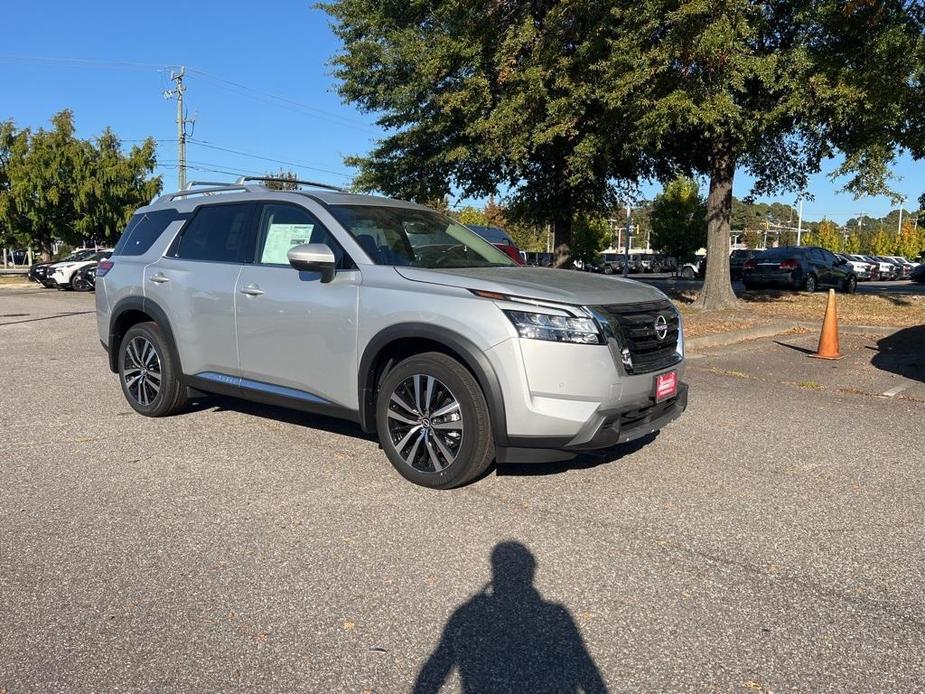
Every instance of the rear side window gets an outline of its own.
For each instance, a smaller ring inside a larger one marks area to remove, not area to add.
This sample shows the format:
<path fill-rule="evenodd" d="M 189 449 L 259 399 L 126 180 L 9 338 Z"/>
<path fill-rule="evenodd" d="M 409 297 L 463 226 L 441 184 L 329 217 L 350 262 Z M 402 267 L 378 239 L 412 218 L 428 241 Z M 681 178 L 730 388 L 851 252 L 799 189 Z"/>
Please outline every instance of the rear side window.
<path fill-rule="evenodd" d="M 250 253 L 253 246 L 253 212 L 254 206 L 250 203 L 208 205 L 200 207 L 183 230 L 170 255 L 185 259 L 221 262 L 242 263 L 250 260 Z"/>
<path fill-rule="evenodd" d="M 131 219 L 115 247 L 113 255 L 134 256 L 142 255 L 148 251 L 155 242 L 172 222 L 187 217 L 173 208 L 133 215 Z"/>

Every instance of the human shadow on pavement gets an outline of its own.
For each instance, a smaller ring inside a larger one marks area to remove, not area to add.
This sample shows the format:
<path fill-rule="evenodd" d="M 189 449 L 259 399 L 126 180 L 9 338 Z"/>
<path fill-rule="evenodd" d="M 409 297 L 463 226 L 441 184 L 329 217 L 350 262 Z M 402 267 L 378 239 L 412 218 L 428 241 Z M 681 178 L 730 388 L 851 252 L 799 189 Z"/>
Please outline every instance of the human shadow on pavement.
<path fill-rule="evenodd" d="M 904 329 L 882 338 L 877 343 L 877 351 L 871 360 L 871 364 L 878 369 L 899 375 L 905 378 L 925 383 L 925 324 Z"/>
<path fill-rule="evenodd" d="M 536 561 L 529 549 L 519 542 L 507 541 L 494 546 L 491 556 L 492 578 L 482 591 L 458 608 L 446 623 L 438 645 L 421 668 L 413 688 L 414 694 L 437 693 L 455 668 L 458 672 L 463 693 L 497 692 L 533 694 L 537 692 L 606 692 L 607 688 L 597 667 L 589 654 L 572 616 L 564 606 L 545 601 L 533 585 Z"/>

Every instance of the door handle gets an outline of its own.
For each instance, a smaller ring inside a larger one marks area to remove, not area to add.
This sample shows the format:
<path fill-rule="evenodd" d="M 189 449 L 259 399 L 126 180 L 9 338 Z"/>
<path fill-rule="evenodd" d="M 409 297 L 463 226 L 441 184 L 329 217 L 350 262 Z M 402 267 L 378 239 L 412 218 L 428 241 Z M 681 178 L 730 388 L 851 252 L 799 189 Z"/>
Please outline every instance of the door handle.
<path fill-rule="evenodd" d="M 149 280 L 157 284 L 161 284 L 169 282 L 169 278 L 159 273 L 155 275 L 151 276 Z"/>
<path fill-rule="evenodd" d="M 265 293 L 258 286 L 254 284 L 250 284 L 240 290 L 241 293 L 250 296 L 259 296 Z"/>

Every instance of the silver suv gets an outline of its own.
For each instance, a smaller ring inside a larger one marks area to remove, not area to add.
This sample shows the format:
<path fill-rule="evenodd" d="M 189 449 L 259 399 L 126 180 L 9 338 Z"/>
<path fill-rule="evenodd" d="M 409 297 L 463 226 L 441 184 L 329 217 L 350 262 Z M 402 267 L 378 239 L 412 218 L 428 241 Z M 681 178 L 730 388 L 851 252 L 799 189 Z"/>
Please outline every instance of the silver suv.
<path fill-rule="evenodd" d="M 191 184 L 190 189 L 163 196 L 135 213 L 112 254 L 97 268 L 96 295 L 99 336 L 130 405 L 143 416 L 162 416 L 177 412 L 192 393 L 204 391 L 344 418 L 377 435 L 390 462 L 408 480 L 431 488 L 450 488 L 478 478 L 494 460 L 504 463 L 557 461 L 645 436 L 678 417 L 687 406 L 687 386 L 682 383 L 684 347 L 680 315 L 660 291 L 638 282 L 564 270 L 517 266 L 510 257 L 453 220 L 418 204 L 345 192 L 315 183 L 293 191 L 274 190 L 252 178 L 232 184 Z"/>

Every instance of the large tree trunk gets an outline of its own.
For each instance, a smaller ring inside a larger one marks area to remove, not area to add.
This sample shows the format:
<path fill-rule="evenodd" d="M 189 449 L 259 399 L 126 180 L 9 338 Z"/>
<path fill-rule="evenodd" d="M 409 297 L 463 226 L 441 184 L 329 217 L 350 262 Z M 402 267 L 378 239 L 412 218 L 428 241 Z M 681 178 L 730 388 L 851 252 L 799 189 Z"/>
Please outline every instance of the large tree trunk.
<path fill-rule="evenodd" d="M 708 232 L 707 237 L 707 265 L 704 283 L 697 305 L 704 309 L 711 310 L 736 307 L 737 299 L 731 288 L 730 265 L 730 239 L 732 200 L 732 191 L 735 169 L 735 158 L 729 151 L 717 151 L 712 167 L 707 205 Z"/>
<path fill-rule="evenodd" d="M 553 258 L 553 266 L 559 268 L 566 266 L 569 260 L 570 251 L 572 220 L 570 211 L 565 211 L 560 217 L 553 220 L 554 243 Z"/>

